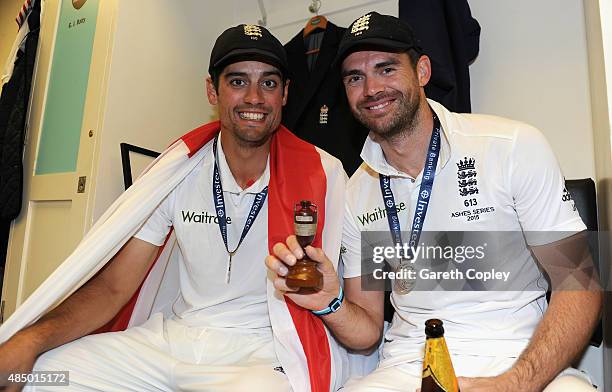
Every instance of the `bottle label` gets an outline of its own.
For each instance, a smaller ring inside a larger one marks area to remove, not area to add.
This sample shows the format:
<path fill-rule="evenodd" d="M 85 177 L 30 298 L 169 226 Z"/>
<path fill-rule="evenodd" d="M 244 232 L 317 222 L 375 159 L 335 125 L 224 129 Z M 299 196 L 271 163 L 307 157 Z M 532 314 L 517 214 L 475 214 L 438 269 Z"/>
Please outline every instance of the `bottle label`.
<path fill-rule="evenodd" d="M 446 343 L 444 337 L 438 338 L 430 338 L 426 340 L 425 357 L 423 364 L 423 373 L 422 378 L 431 377 L 440 390 L 446 392 L 458 392 L 458 385 Z"/>
<path fill-rule="evenodd" d="M 294 225 L 295 231 L 295 235 L 298 236 L 314 236 L 316 233 L 317 226 L 316 225 L 311 223 L 305 224 L 299 223 L 295 223 Z"/>
<path fill-rule="evenodd" d="M 304 216 L 299 215 L 295 216 L 295 221 L 298 222 L 303 222 L 312 223 L 314 219 L 314 217 L 310 215 Z"/>

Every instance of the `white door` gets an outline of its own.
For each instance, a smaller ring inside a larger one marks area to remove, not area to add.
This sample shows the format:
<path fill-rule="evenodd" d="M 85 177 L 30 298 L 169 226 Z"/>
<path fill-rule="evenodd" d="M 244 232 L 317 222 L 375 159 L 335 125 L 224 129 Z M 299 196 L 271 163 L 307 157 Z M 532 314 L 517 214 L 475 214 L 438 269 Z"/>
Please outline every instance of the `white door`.
<path fill-rule="evenodd" d="M 97 14 L 90 69 L 87 78 L 84 109 L 80 126 L 80 134 L 73 135 L 76 139 L 75 170 L 46 173 L 36 164 L 45 146 L 41 146 L 41 130 L 48 119 L 45 115 L 45 108 L 54 103 L 48 101 L 52 58 L 55 49 L 55 39 L 58 27 L 70 23 L 70 29 L 91 21 L 81 17 L 68 21 L 60 15 L 61 7 L 72 6 L 77 10 L 88 6 L 87 1 L 73 2 L 69 0 L 57 1 L 45 1 L 40 33 L 38 55 L 31 100 L 24 163 L 24 188 L 22 212 L 12 225 L 8 248 L 2 298 L 4 305 L 4 318 L 9 316 L 73 250 L 91 224 L 91 187 L 90 180 L 97 160 L 96 147 L 99 137 L 97 130 L 101 128 L 101 122 L 105 100 L 106 77 L 109 64 L 116 2 L 107 0 L 101 1 Z M 68 153 L 60 148 L 52 150 L 55 155 Z M 98 0 L 92 0 L 90 4 L 97 4 Z"/>

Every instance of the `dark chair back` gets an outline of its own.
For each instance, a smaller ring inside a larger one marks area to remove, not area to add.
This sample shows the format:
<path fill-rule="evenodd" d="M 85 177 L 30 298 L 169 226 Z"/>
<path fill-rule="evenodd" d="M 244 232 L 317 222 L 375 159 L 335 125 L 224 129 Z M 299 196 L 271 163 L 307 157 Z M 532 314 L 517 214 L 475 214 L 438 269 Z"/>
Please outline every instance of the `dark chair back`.
<path fill-rule="evenodd" d="M 588 178 L 584 179 L 566 180 L 566 188 L 574 201 L 579 214 L 586 226 L 588 231 L 593 232 L 598 232 L 597 203 L 594 180 Z M 598 235 L 589 235 L 589 245 L 595 266 L 601 274 L 601 270 L 599 264 L 599 248 Z M 601 319 L 590 341 L 591 346 L 600 347 L 603 337 L 603 324 Z"/>

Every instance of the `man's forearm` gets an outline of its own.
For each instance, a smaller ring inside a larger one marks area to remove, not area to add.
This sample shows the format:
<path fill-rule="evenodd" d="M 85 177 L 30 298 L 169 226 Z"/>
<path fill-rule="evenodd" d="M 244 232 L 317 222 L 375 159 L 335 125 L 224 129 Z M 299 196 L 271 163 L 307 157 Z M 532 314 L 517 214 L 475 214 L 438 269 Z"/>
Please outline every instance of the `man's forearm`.
<path fill-rule="evenodd" d="M 57 307 L 31 326 L 19 332 L 17 337 L 26 337 L 35 350 L 39 354 L 85 335 L 101 327 L 113 318 L 130 298 L 141 283 L 155 258 L 158 247 L 133 237 L 99 273 Z"/>
<path fill-rule="evenodd" d="M 338 298 L 341 290 L 344 292 L 344 300 L 336 312 L 320 316 L 328 328 L 340 343 L 352 350 L 361 351 L 367 350 L 376 345 L 380 338 L 383 326 L 384 292 L 376 291 L 362 291 L 361 286 L 361 276 L 345 278 L 343 290 L 341 288 L 337 272 L 334 265 L 320 248 L 307 247 L 306 251 L 310 259 L 319 263 L 318 268 L 323 275 L 323 283 L 319 289 L 301 292 L 287 286 L 286 276 L 288 272 L 288 266 L 292 265 L 303 256 L 303 251 L 299 245 L 295 236 L 289 236 L 286 243 L 276 243 L 273 248 L 273 255 L 266 256 L 266 266 L 277 275 L 273 281 L 274 287 L 299 306 L 305 309 L 319 311 Z"/>
<path fill-rule="evenodd" d="M 114 294 L 105 284 L 103 280 L 98 277 L 84 286 L 68 298 L 64 302 L 44 316 L 34 324 L 18 333 L 21 337 L 27 337 L 35 346 L 39 354 L 81 337 L 99 328 L 108 322 L 121 308 L 129 298 L 125 298 L 118 293 Z"/>
<path fill-rule="evenodd" d="M 540 324 L 536 330 L 528 346 L 520 356 L 511 370 L 505 373 L 521 391 L 541 391 L 560 371 L 569 366 L 586 345 L 599 318 L 602 300 L 601 291 L 558 291 L 553 292 L 549 306 Z"/>
<path fill-rule="evenodd" d="M 357 351 L 369 350 L 375 347 L 378 343 L 382 334 L 380 324 L 367 314 L 365 310 L 358 305 L 346 300 L 336 313 L 332 313 L 321 317 L 324 322 L 334 335 L 342 344 L 351 349 Z"/>

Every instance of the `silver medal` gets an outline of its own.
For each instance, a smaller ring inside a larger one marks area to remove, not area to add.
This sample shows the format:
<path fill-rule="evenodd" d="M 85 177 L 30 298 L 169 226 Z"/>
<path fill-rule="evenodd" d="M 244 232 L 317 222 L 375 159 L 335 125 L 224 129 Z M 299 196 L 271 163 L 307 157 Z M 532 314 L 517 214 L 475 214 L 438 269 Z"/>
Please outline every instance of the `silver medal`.
<path fill-rule="evenodd" d="M 233 252 L 228 251 L 229 257 L 226 274 L 226 283 L 229 284 L 230 282 L 231 271 L 232 265 L 232 258 L 235 253 L 236 253 L 237 249 L 236 248 Z"/>
<path fill-rule="evenodd" d="M 403 295 L 407 294 L 412 291 L 416 283 L 416 272 L 414 267 L 405 260 L 401 260 L 399 266 L 397 267 L 395 272 L 397 273 L 404 270 L 406 275 L 414 277 L 413 279 L 407 277 L 400 279 L 396 278 L 394 281 L 394 285 L 393 290 L 396 294 Z"/>

